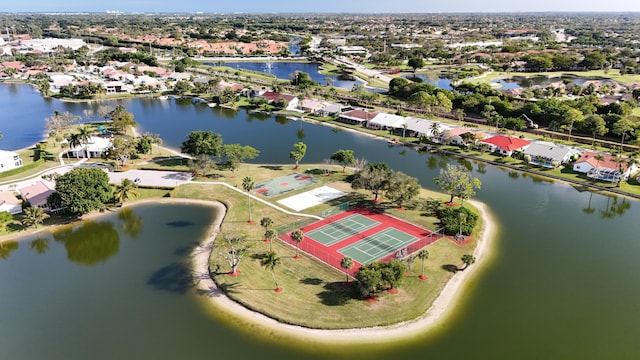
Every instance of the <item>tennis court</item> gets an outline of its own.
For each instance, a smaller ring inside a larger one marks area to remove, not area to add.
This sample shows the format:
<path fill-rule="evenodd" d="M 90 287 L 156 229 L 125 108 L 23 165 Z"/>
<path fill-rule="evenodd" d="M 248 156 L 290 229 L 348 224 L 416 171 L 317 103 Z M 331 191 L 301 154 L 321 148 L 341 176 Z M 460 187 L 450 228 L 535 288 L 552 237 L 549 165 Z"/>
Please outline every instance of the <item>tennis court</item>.
<path fill-rule="evenodd" d="M 349 257 L 362 264 L 367 264 L 382 258 L 390 253 L 395 252 L 418 240 L 418 238 L 391 227 L 366 237 L 364 239 L 338 250 L 339 253 Z"/>
<path fill-rule="evenodd" d="M 279 238 L 294 247 L 298 247 L 301 251 L 322 261 L 340 271 L 345 271 L 340 266 L 341 261 L 346 255 L 354 259 L 354 265 L 351 269 L 347 270 L 350 275 L 354 275 L 362 265 L 376 261 L 386 261 L 413 253 L 443 237 L 443 235 L 435 233 L 400 219 L 374 210 L 363 208 L 355 208 L 333 214 L 322 220 L 313 223 L 301 225 L 297 223 L 287 224 L 285 232 L 279 231 Z M 291 232 L 296 229 L 302 230 L 305 236 L 302 242 L 296 243 L 291 237 Z"/>
<path fill-rule="evenodd" d="M 359 214 L 354 214 L 327 224 L 306 234 L 306 236 L 326 246 L 329 246 L 339 242 L 380 224 L 379 222 Z"/>

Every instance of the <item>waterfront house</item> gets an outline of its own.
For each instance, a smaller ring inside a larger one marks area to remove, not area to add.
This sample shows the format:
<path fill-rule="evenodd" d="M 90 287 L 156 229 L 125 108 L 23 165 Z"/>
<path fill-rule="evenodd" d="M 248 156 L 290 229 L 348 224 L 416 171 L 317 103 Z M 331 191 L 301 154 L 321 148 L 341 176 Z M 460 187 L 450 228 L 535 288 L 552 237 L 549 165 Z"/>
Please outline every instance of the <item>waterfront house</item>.
<path fill-rule="evenodd" d="M 425 136 L 430 137 L 432 128 L 433 122 L 428 120 L 412 117 L 407 117 L 406 120 L 407 127 L 405 136 L 411 136 L 416 137 Z"/>
<path fill-rule="evenodd" d="M 530 164 L 548 168 L 555 168 L 572 160 L 573 156 L 580 155 L 578 150 L 548 142 L 537 141 L 530 144 L 524 151 L 524 155 L 530 157 L 529 165 Z"/>
<path fill-rule="evenodd" d="M 283 101 L 286 105 L 287 109 L 293 108 L 297 107 L 299 100 L 295 95 L 276 93 L 278 92 L 267 91 L 260 96 L 265 98 L 269 104 L 276 102 Z"/>
<path fill-rule="evenodd" d="M 0 172 L 8 171 L 9 170 L 23 166 L 22 160 L 17 152 L 10 151 L 0 150 Z"/>
<path fill-rule="evenodd" d="M 382 130 L 390 130 L 395 132 L 396 129 L 403 129 L 406 124 L 406 120 L 404 117 L 393 114 L 383 113 L 385 112 L 380 112 L 366 123 L 366 127 L 373 129 Z"/>
<path fill-rule="evenodd" d="M 582 154 L 582 156 L 573 164 L 573 170 L 577 172 L 584 173 L 589 177 L 594 179 L 606 181 L 616 182 L 627 179 L 630 175 L 638 170 L 637 164 L 629 164 L 628 158 L 604 153 L 591 152 L 589 151 Z"/>
<path fill-rule="evenodd" d="M 22 205 L 20 200 L 10 191 L 0 191 L 0 212 L 8 212 L 12 214 L 18 214 L 22 212 Z"/>
<path fill-rule="evenodd" d="M 349 124 L 358 124 L 364 126 L 370 120 L 377 116 L 379 112 L 372 111 L 372 112 L 362 109 L 354 109 L 340 114 L 337 120 Z"/>
<path fill-rule="evenodd" d="M 478 144 L 488 144 L 490 152 L 495 152 L 503 155 L 510 156 L 516 151 L 522 151 L 526 149 L 531 143 L 527 140 L 519 138 L 506 136 L 502 135 L 496 135 L 479 141 Z"/>
<path fill-rule="evenodd" d="M 50 195 L 55 192 L 55 186 L 53 183 L 46 181 L 39 181 L 31 185 L 18 189 L 18 191 L 22 197 L 24 201 L 28 203 L 33 207 L 38 207 L 48 212 L 50 209 L 47 203 L 47 200 Z"/>

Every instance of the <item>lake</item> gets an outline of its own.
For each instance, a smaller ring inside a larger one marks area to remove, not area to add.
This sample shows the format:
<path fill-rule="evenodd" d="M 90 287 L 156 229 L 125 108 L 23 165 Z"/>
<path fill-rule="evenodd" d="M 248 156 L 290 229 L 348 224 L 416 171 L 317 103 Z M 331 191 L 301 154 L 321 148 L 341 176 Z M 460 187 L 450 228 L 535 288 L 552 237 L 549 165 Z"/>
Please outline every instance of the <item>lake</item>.
<path fill-rule="evenodd" d="M 203 234 L 204 225 L 210 222 L 214 212 L 200 206 L 146 205 L 135 209 L 134 220 L 120 219 L 114 214 L 105 218 L 111 224 L 82 231 L 87 244 L 66 233 L 48 242 L 50 248 L 42 256 L 30 249 L 30 240 L 24 243 L 0 263 L 0 358 L 15 359 L 63 358 L 70 359 L 134 357 L 138 358 L 219 357 L 278 359 L 386 359 L 390 357 L 409 359 L 442 358 L 517 359 L 628 359 L 640 357 L 637 343 L 640 289 L 640 221 L 638 201 L 580 191 L 566 184 L 551 182 L 493 166 L 418 152 L 351 132 L 302 122 L 253 117 L 243 112 L 230 112 L 173 100 L 133 99 L 120 102 L 133 112 L 142 130 L 159 133 L 166 144 L 176 148 L 191 129 L 210 130 L 221 133 L 225 143 L 251 144 L 262 152 L 255 162 L 293 164 L 288 155 L 294 142 L 304 141 L 309 149 L 302 163 L 322 162 L 338 149 L 353 149 L 357 157 L 389 163 L 394 169 L 418 178 L 423 187 L 436 189 L 433 179 L 446 164 L 454 161 L 470 168 L 483 184 L 475 198 L 488 204 L 499 226 L 492 257 L 473 265 L 480 268 L 476 278 L 464 285 L 451 317 L 424 335 L 373 353 L 362 346 L 324 347 L 305 342 L 280 341 L 236 329 L 222 313 L 203 306 L 205 298 L 180 285 L 188 251 Z M 67 104 L 33 97 L 31 87 L 17 86 L 11 93 L 15 103 L 27 103 L 34 114 L 68 110 L 80 114 L 87 104 Z M 79 250 L 105 231 L 112 238 L 118 233 L 118 243 L 108 242 L 96 254 Z M 24 110 L 11 106 L 0 121 L 4 133 L 16 123 L 5 121 Z M 131 229 L 138 223 L 143 229 L 137 233 Z M 72 250 L 89 253 L 87 259 Z M 0 94 L 8 91 L 5 85 L 0 85 Z"/>
<path fill-rule="evenodd" d="M 296 71 L 308 73 L 311 79 L 323 85 L 327 84 L 327 78 L 331 79 L 330 85 L 336 87 L 348 89 L 352 89 L 355 84 L 365 84 L 360 80 L 341 80 L 335 75 L 320 74 L 320 67 L 318 63 L 296 62 L 247 62 L 241 61 L 239 62 L 225 62 L 223 65 L 228 67 L 244 69 L 271 74 L 281 79 L 291 80 Z"/>

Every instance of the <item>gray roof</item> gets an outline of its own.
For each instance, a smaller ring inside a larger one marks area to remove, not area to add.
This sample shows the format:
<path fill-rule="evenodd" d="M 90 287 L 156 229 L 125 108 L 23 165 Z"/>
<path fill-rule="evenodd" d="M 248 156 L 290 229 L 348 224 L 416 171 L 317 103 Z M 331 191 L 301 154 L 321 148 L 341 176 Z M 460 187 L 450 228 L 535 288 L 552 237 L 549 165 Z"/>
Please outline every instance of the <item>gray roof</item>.
<path fill-rule="evenodd" d="M 524 151 L 525 155 L 545 157 L 551 159 L 555 161 L 561 162 L 565 160 L 568 155 L 579 153 L 574 149 L 547 142 L 532 142 Z"/>

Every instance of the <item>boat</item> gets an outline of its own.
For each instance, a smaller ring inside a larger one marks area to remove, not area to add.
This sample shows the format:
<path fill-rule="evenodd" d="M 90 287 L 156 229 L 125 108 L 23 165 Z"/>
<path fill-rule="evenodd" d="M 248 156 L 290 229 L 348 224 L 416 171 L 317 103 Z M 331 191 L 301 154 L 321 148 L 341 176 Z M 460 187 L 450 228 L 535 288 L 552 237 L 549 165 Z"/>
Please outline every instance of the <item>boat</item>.
<path fill-rule="evenodd" d="M 213 103 L 208 103 L 207 106 L 212 108 L 217 106 L 217 104 L 212 102 Z"/>

